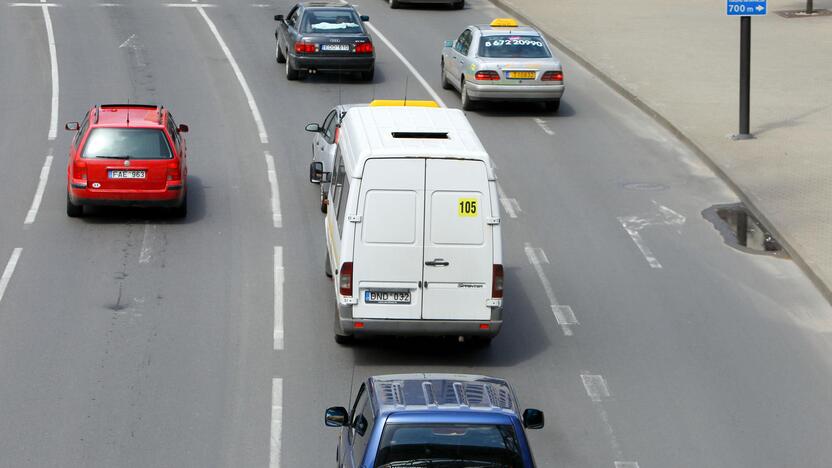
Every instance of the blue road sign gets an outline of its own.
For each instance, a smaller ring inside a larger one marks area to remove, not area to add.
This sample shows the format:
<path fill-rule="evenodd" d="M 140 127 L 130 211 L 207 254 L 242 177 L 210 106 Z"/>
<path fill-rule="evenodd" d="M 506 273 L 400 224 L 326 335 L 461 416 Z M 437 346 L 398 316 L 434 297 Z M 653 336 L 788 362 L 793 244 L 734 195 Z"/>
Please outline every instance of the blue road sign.
<path fill-rule="evenodd" d="M 767 14 L 767 0 L 727 0 L 726 14 L 729 16 L 762 16 Z"/>

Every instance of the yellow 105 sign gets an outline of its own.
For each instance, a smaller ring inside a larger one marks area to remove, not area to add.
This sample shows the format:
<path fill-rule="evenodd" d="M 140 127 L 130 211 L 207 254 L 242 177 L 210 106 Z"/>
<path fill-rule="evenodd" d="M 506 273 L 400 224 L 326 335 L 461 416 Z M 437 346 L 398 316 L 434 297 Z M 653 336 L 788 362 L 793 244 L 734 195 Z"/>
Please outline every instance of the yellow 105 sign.
<path fill-rule="evenodd" d="M 457 205 L 458 209 L 458 217 L 474 217 L 478 216 L 478 199 L 474 198 L 460 198 Z"/>

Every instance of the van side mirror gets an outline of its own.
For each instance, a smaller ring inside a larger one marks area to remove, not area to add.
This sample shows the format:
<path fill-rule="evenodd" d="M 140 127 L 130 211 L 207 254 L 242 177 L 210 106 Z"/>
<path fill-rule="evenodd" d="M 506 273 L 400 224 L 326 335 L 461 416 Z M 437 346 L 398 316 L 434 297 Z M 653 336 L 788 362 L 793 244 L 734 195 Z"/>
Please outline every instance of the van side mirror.
<path fill-rule="evenodd" d="M 181 133 L 187 133 L 189 130 L 189 126 L 185 124 L 180 124 L 178 127 L 178 132 Z"/>
<path fill-rule="evenodd" d="M 328 427 L 342 427 L 347 425 L 348 417 L 347 410 L 343 407 L 331 407 L 326 410 L 325 415 L 325 425 Z"/>
<path fill-rule="evenodd" d="M 331 178 L 331 173 L 327 172 L 324 172 L 323 163 L 319 161 L 315 161 L 310 164 L 310 169 L 309 178 L 311 183 L 326 183 L 330 182 Z"/>
<path fill-rule="evenodd" d="M 360 15 L 360 17 L 361 21 L 366 22 L 370 20 L 370 17 L 367 15 Z"/>
<path fill-rule="evenodd" d="M 280 22 L 284 21 L 284 16 L 280 14 L 274 16 L 274 20 Z"/>
<path fill-rule="evenodd" d="M 319 124 L 315 123 L 309 123 L 304 129 L 308 132 L 314 133 L 318 133 L 322 130 Z"/>
<path fill-rule="evenodd" d="M 540 429 L 544 427 L 544 413 L 539 410 L 530 408 L 524 411 L 522 417 L 522 421 L 525 428 L 530 429 Z"/>
<path fill-rule="evenodd" d="M 454 41 L 452 40 L 445 40 L 444 43 L 444 47 L 447 48 L 452 48 L 454 45 Z"/>
<path fill-rule="evenodd" d="M 78 122 L 69 122 L 65 124 L 65 129 L 69 131 L 78 131 L 80 127 L 80 123 Z"/>

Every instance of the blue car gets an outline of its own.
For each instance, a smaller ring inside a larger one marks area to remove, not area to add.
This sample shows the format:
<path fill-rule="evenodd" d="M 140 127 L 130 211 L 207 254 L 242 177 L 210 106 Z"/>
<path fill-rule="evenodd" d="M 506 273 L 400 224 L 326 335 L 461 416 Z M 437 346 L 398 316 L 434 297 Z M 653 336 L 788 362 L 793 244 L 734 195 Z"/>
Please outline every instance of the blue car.
<path fill-rule="evenodd" d="M 370 377 L 360 387 L 350 411 L 342 407 L 332 407 L 326 410 L 325 424 L 330 427 L 341 427 L 341 432 L 336 457 L 338 467 L 360 468 L 438 467 L 447 468 L 476 467 L 505 468 L 531 468 L 535 466 L 524 428 L 537 429 L 544 427 L 544 412 L 528 408 L 520 414 L 516 399 L 506 380 L 476 375 L 441 374 L 401 374 Z"/>

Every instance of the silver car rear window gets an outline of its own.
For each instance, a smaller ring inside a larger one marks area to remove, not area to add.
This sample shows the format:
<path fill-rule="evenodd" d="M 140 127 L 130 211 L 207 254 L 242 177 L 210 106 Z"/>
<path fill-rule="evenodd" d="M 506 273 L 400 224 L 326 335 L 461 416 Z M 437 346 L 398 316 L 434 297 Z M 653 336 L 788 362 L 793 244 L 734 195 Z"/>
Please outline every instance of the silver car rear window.
<path fill-rule="evenodd" d="M 478 54 L 480 57 L 491 58 L 550 58 L 551 54 L 542 38 L 539 36 L 507 35 L 493 35 L 485 36 L 480 39 Z"/>

